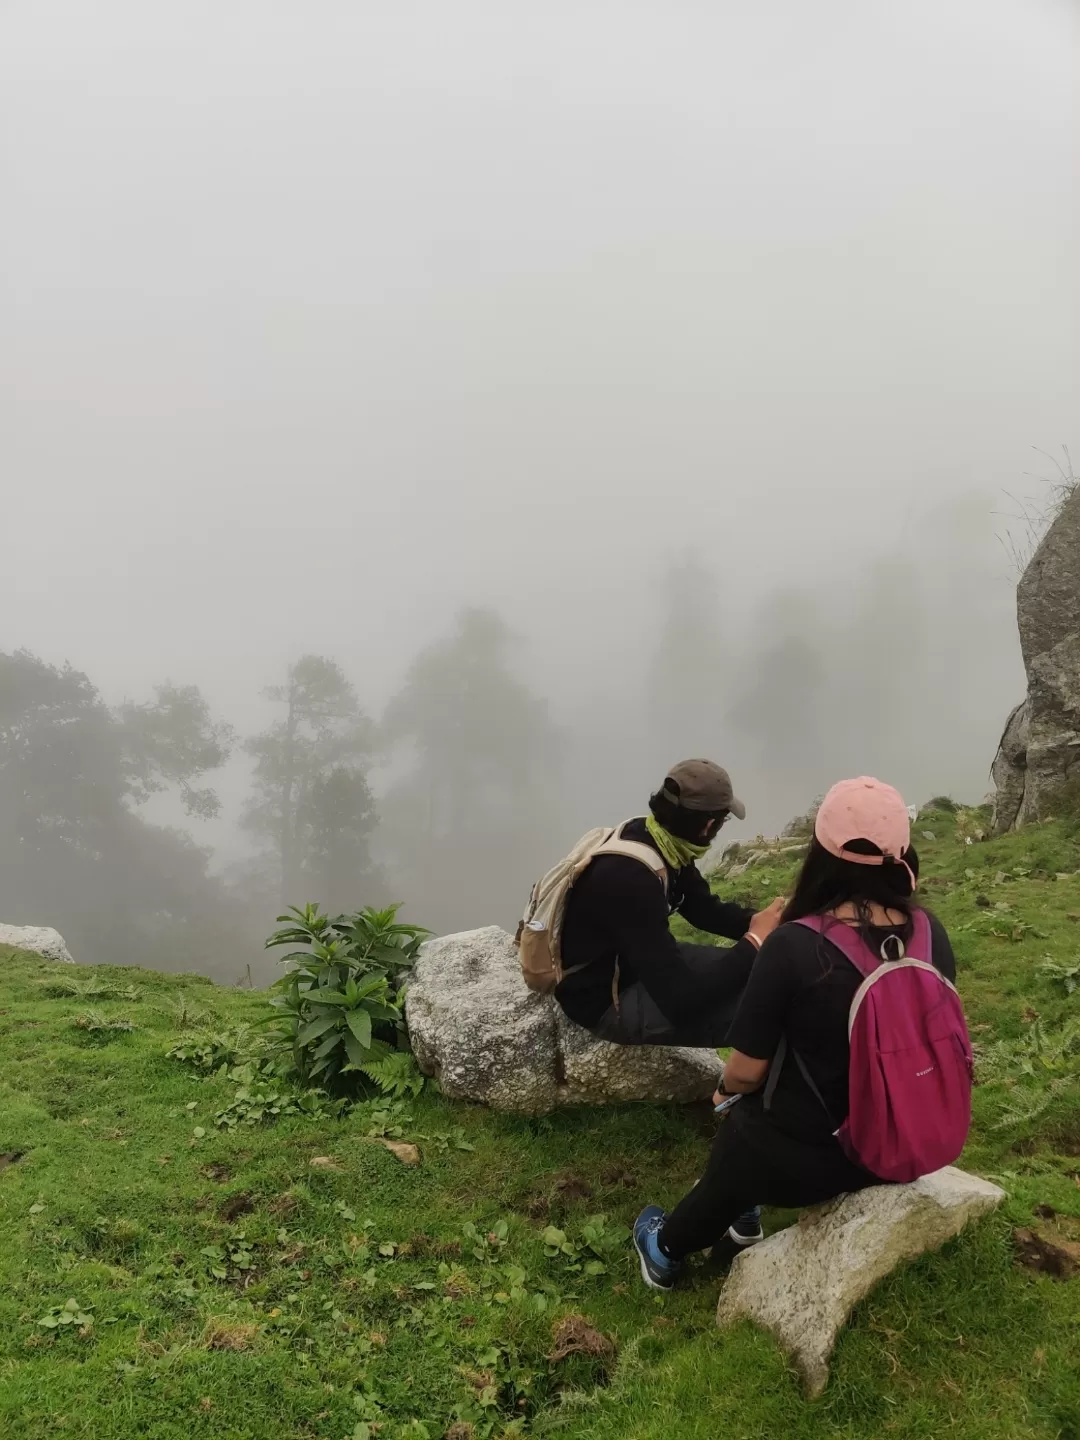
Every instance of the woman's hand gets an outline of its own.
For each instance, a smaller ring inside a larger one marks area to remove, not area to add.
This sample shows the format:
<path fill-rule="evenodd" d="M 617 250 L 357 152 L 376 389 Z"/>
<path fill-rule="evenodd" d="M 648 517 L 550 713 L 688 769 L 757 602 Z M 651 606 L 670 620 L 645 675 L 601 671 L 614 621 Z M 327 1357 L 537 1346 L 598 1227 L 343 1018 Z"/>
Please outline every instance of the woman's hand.
<path fill-rule="evenodd" d="M 756 941 L 758 950 L 781 923 L 781 916 L 786 904 L 785 897 L 777 897 L 767 908 L 753 916 L 747 935 L 752 942 Z"/>

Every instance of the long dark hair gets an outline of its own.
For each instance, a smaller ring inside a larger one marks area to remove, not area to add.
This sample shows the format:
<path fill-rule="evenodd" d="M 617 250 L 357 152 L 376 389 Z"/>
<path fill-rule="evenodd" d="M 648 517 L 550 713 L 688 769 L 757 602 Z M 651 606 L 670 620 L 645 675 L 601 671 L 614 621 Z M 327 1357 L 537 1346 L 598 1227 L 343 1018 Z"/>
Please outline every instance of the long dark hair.
<path fill-rule="evenodd" d="M 916 851 L 911 846 L 902 856 L 904 863 L 887 860 L 879 865 L 865 865 L 835 857 L 813 836 L 795 887 L 782 916 L 782 924 L 813 915 L 824 915 L 845 904 L 853 904 L 861 933 L 867 939 L 872 920 L 871 906 L 875 903 L 903 916 L 903 922 L 897 928 L 905 946 L 910 942 L 913 932 L 912 907 L 912 880 L 907 868 L 918 878 L 919 864 Z M 881 854 L 870 842 L 855 840 L 847 847 L 859 853 Z"/>

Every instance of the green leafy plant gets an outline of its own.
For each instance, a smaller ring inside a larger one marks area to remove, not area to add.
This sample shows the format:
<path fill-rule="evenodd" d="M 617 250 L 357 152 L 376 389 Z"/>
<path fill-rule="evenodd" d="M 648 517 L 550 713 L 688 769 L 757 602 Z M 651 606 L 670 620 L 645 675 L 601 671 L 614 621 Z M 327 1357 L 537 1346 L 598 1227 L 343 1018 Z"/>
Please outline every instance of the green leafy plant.
<path fill-rule="evenodd" d="M 1031 1122 L 1048 1110 L 1055 1096 L 1080 1079 L 1080 1017 L 1074 1017 L 1060 1026 L 1051 1026 L 1036 1018 L 1015 1038 L 1000 1040 L 976 1053 L 976 1069 L 981 1085 L 1002 1087 L 1004 1093 L 998 1118 L 991 1128 L 999 1130 Z"/>
<path fill-rule="evenodd" d="M 1051 981 L 1062 984 L 1067 995 L 1072 995 L 1080 986 L 1080 961 L 1069 963 L 1058 962 L 1048 959 L 1038 966 L 1039 973 Z"/>
<path fill-rule="evenodd" d="M 247 1239 L 244 1233 L 239 1233 L 226 1242 L 203 1247 L 200 1253 L 207 1263 L 207 1269 L 212 1277 L 219 1280 L 233 1279 L 244 1276 L 254 1268 L 254 1246 Z"/>
<path fill-rule="evenodd" d="M 614 1252 L 622 1250 L 631 1233 L 625 1226 L 610 1224 L 605 1215 L 600 1214 L 589 1218 L 583 1225 L 580 1240 L 571 1239 L 562 1229 L 549 1225 L 541 1234 L 545 1254 L 549 1259 L 564 1258 L 569 1272 L 595 1276 L 607 1273 L 607 1262 Z"/>
<path fill-rule="evenodd" d="M 95 1010 L 89 1010 L 74 1017 L 73 1025 L 97 1043 L 104 1043 L 120 1034 L 130 1033 L 136 1028 L 131 1020 L 121 1017 L 109 1018 Z"/>
<path fill-rule="evenodd" d="M 468 1252 L 477 1259 L 483 1261 L 493 1260 L 508 1244 L 509 1228 L 506 1220 L 499 1220 L 490 1231 L 483 1231 L 470 1221 L 465 1224 L 462 1231 Z"/>
<path fill-rule="evenodd" d="M 239 1126 L 252 1126 L 271 1122 L 283 1115 L 305 1115 L 311 1118 L 333 1117 L 340 1113 L 344 1100 L 333 1100 L 317 1090 L 291 1091 L 274 1082 L 267 1065 L 257 1066 L 250 1064 L 229 1071 L 229 1078 L 239 1083 L 231 1103 L 214 1115 L 214 1122 L 219 1128 L 232 1130 Z"/>
<path fill-rule="evenodd" d="M 380 910 L 369 908 L 331 920 L 312 904 L 277 917 L 284 924 L 266 940 L 267 948 L 290 945 L 306 947 L 292 950 L 282 958 L 289 970 L 272 986 L 273 1019 L 290 1073 L 303 1082 L 330 1089 L 348 1074 L 360 1074 L 394 1097 L 417 1093 L 423 1082 L 408 1052 L 404 1021 L 404 980 L 428 931 L 396 922 L 397 905 Z"/>
<path fill-rule="evenodd" d="M 70 1298 L 61 1306 L 54 1306 L 43 1315 L 37 1322 L 40 1327 L 46 1330 L 54 1330 L 66 1327 L 74 1327 L 87 1332 L 93 1325 L 93 1306 L 83 1306 L 75 1298 Z"/>
<path fill-rule="evenodd" d="M 41 984 L 42 993 L 52 998 L 107 999 L 123 999 L 129 1001 L 138 1001 L 142 992 L 135 986 L 120 986 L 114 982 L 95 977 L 84 980 L 74 976 L 54 976 Z"/>
<path fill-rule="evenodd" d="M 198 1031 L 175 1044 L 166 1052 L 167 1057 L 187 1064 L 198 1070 L 210 1073 L 224 1071 L 252 1060 L 266 1047 L 261 1038 L 254 1035 L 250 1026 L 241 1024 L 234 1030 L 223 1032 Z"/>

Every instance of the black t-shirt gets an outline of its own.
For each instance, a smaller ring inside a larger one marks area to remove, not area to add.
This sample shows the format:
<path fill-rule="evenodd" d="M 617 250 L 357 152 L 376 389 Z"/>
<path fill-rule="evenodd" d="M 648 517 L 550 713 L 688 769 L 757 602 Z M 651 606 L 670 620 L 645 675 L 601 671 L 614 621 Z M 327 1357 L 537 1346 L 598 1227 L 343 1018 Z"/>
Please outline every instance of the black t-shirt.
<path fill-rule="evenodd" d="M 752 1058 L 772 1060 L 782 1036 L 786 1035 L 789 1049 L 767 1113 L 763 1109 L 763 1090 L 746 1097 L 739 1107 L 757 1112 L 752 1116 L 805 1139 L 826 1139 L 848 1114 L 848 1010 L 863 978 L 839 949 L 821 935 L 796 922 L 780 926 L 759 951 L 728 1037 L 729 1045 Z M 955 960 L 945 928 L 931 915 L 932 962 L 949 981 L 955 980 Z M 790 1050 L 798 1052 L 823 1097 L 834 1125 L 802 1076 Z M 893 927 L 870 927 L 869 936 L 875 953 L 888 935 L 898 933 Z"/>
<path fill-rule="evenodd" d="M 618 961 L 620 990 L 640 981 L 663 1014 L 674 1024 L 734 999 L 745 985 L 756 953 L 750 941 L 742 940 L 754 912 L 716 897 L 694 864 L 668 871 L 667 891 L 646 865 L 634 858 L 606 855 L 593 860 L 569 893 L 562 937 L 562 961 L 568 973 L 556 989 L 556 998 L 569 1018 L 588 1029 L 596 1025 L 612 1004 L 612 986 Z M 679 912 L 694 928 L 740 941 L 728 950 L 677 943 L 668 926 L 671 912 Z M 621 837 L 656 848 L 642 817 L 624 825 Z"/>

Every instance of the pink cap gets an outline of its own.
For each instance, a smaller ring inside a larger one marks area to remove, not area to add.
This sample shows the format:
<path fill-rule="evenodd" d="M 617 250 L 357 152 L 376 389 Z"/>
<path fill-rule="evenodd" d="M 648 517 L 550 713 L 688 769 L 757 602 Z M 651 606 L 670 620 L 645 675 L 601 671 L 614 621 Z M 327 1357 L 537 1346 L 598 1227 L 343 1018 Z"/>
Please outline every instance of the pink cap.
<path fill-rule="evenodd" d="M 874 778 L 865 776 L 839 782 L 831 788 L 820 805 L 815 821 L 815 836 L 824 849 L 838 858 L 858 864 L 879 865 L 889 860 L 903 863 L 903 857 L 910 845 L 910 819 L 904 800 L 896 789 Z M 880 850 L 881 854 L 866 855 L 846 848 L 855 840 L 869 841 Z"/>

